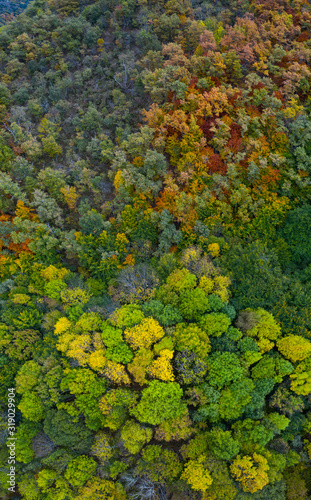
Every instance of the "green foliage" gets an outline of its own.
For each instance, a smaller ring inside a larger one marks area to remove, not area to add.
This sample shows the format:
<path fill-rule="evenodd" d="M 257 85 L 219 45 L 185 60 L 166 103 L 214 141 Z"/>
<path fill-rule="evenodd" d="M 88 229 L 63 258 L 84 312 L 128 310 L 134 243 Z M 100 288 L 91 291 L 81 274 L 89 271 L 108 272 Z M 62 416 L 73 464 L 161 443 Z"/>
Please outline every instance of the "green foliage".
<path fill-rule="evenodd" d="M 226 315 L 222 313 L 214 313 L 206 315 L 201 317 L 199 323 L 202 329 L 207 332 L 207 334 L 212 336 L 217 337 L 227 332 L 231 322 L 230 318 Z"/>
<path fill-rule="evenodd" d="M 150 382 L 149 387 L 143 390 L 141 399 L 135 408 L 133 408 L 130 413 L 134 416 L 141 422 L 145 422 L 154 425 L 156 425 L 168 419 L 182 414 L 186 407 L 185 403 L 181 402 L 182 394 L 182 390 L 178 383 L 172 382 L 166 383 L 155 380 L 155 381 Z"/>
<path fill-rule="evenodd" d="M 91 370 L 85 369 L 73 369 L 62 379 L 60 387 L 62 391 L 69 391 L 69 393 L 75 396 L 74 403 L 61 403 L 58 408 L 64 408 L 70 415 L 75 416 L 84 415 L 86 423 L 89 429 L 96 430 L 103 424 L 103 418 L 98 406 L 99 397 L 103 395 L 106 391 L 106 383 L 103 379 L 99 379 Z"/>
<path fill-rule="evenodd" d="M 113 430 L 115 430 L 121 427 L 127 418 L 128 412 L 133 406 L 135 404 L 137 397 L 136 395 L 125 389 L 112 389 L 106 393 L 106 395 L 101 398 L 99 403 L 99 407 L 104 416 L 104 425 L 108 427 Z"/>
<path fill-rule="evenodd" d="M 74 422 L 73 418 L 68 413 L 63 410 L 58 410 L 52 409 L 47 412 L 47 415 L 44 421 L 44 431 L 55 445 L 62 446 L 70 450 L 76 451 L 81 453 L 89 451 L 92 443 L 92 436 L 90 430 L 84 426 L 82 422 Z"/>
<path fill-rule="evenodd" d="M 310 225 L 311 207 L 305 204 L 289 212 L 284 225 L 280 231 L 280 234 L 289 246 L 289 250 L 291 254 L 292 262 L 299 267 L 305 267 L 311 263 L 310 256 L 311 247 L 310 246 Z M 299 154 L 297 150 L 294 153 Z"/>
<path fill-rule="evenodd" d="M 15 435 L 16 439 L 16 461 L 28 464 L 34 457 L 34 451 L 32 447 L 32 441 L 35 436 L 39 432 L 40 428 L 39 424 L 35 423 L 32 423 L 25 421 L 18 426 L 17 431 Z"/>
<path fill-rule="evenodd" d="M 24 417 L 29 420 L 37 422 L 43 419 L 45 415 L 44 407 L 40 398 L 36 393 L 26 392 L 23 395 L 18 407 L 21 411 Z"/>
<path fill-rule="evenodd" d="M 72 486 L 77 487 L 83 486 L 90 478 L 94 476 L 96 471 L 97 465 L 95 461 L 90 457 L 84 455 L 80 455 L 80 456 L 72 460 L 68 465 L 66 469 L 65 477 L 69 482 Z"/>
<path fill-rule="evenodd" d="M 225 352 L 223 353 L 216 353 L 209 356 L 208 361 L 208 367 L 209 371 L 208 380 L 210 385 L 214 386 L 219 389 L 228 384 L 236 381 L 242 379 L 244 370 L 240 363 L 239 358 L 236 354 L 232 353 Z"/>
<path fill-rule="evenodd" d="M 147 475 L 152 481 L 161 482 L 166 481 L 171 482 L 180 475 L 182 466 L 178 459 L 177 455 L 173 451 L 165 449 L 158 445 L 147 445 L 142 453 L 142 457 L 138 463 L 137 468 L 138 473 Z"/>
<path fill-rule="evenodd" d="M 215 427 L 208 435 L 208 441 L 209 447 L 212 453 L 218 458 L 225 460 L 230 460 L 238 454 L 240 450 L 240 446 L 239 441 L 233 438 L 230 431 L 224 431 L 220 428 Z"/>
<path fill-rule="evenodd" d="M 261 446 L 265 446 L 273 437 L 273 432 L 261 424 L 260 421 L 257 421 L 249 419 L 244 419 L 246 420 L 238 422 L 233 425 L 234 435 L 235 439 L 239 442 L 242 448 L 246 448 L 250 445 L 257 444 Z"/>
<path fill-rule="evenodd" d="M 123 342 L 121 342 L 115 346 L 111 346 L 107 348 L 106 355 L 107 359 L 120 363 L 127 364 L 131 362 L 133 358 L 133 351 L 129 348 L 127 344 Z"/>
<path fill-rule="evenodd" d="M 143 446 L 151 440 L 152 436 L 152 429 L 148 428 L 144 428 L 142 427 L 134 421 L 128 420 L 121 430 L 121 439 L 123 440 L 125 448 L 132 454 L 136 454 L 140 451 Z"/>
<path fill-rule="evenodd" d="M 176 350 L 180 351 L 184 351 L 188 350 L 193 352 L 200 358 L 206 358 L 211 348 L 209 339 L 207 334 L 200 328 L 196 324 L 192 324 L 188 325 L 183 323 L 182 324 L 178 324 L 174 333 Z"/>
<path fill-rule="evenodd" d="M 227 389 L 223 390 L 219 403 L 219 413 L 222 418 L 230 420 L 238 418 L 241 416 L 246 405 L 250 402 L 252 398 L 251 394 L 255 386 L 252 380 L 248 378 L 245 378 L 230 385 Z"/>
<path fill-rule="evenodd" d="M 102 0 L 80 4 L 77 0 L 36 0 L 17 18 L 7 19 L 0 31 L 1 59 L 0 109 L 0 317 L 1 463 L 1 499 L 13 495 L 30 500 L 125 500 L 129 498 L 201 498 L 205 500 L 274 500 L 307 499 L 311 484 L 310 459 L 311 302 L 310 217 L 311 133 L 310 4 L 299 0 L 202 1 Z M 5 491 L 8 467 L 7 428 L 8 389 L 16 390 L 16 492 Z M 17 11 L 7 3 L 8 12 Z"/>

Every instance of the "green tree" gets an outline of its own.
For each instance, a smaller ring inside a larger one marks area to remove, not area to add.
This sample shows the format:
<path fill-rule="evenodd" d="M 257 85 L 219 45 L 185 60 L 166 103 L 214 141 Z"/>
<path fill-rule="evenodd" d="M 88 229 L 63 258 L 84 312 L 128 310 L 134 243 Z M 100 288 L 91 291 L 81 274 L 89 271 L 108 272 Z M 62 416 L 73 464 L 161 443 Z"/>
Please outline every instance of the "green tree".
<path fill-rule="evenodd" d="M 44 431 L 46 434 L 56 445 L 65 447 L 69 450 L 73 450 L 82 453 L 88 452 L 92 444 L 92 434 L 90 430 L 84 426 L 82 422 L 75 422 L 73 418 L 68 413 L 63 410 L 50 409 L 47 413 L 44 423 Z"/>
<path fill-rule="evenodd" d="M 137 405 L 129 412 L 141 422 L 145 422 L 153 425 L 157 425 L 170 418 L 177 417 L 183 413 L 186 407 L 185 403 L 181 400 L 183 392 L 180 385 L 175 382 L 170 382 L 166 383 L 155 380 L 149 383 L 149 387 L 143 390 L 141 399 Z"/>
<path fill-rule="evenodd" d="M 134 421 L 128 420 L 125 424 L 121 430 L 121 438 L 124 443 L 125 448 L 132 454 L 136 454 L 140 451 L 143 446 L 151 440 L 153 434 L 152 429 L 147 427 L 145 428 L 141 426 Z"/>
<path fill-rule="evenodd" d="M 162 483 L 164 481 L 171 482 L 178 477 L 183 467 L 174 451 L 163 448 L 158 445 L 148 445 L 143 449 L 141 458 L 138 462 L 137 467 L 137 472 L 140 474 L 145 475 L 153 481 Z"/>
<path fill-rule="evenodd" d="M 77 487 L 83 486 L 90 478 L 94 476 L 96 472 L 97 464 L 94 459 L 85 455 L 81 455 L 71 461 L 70 461 L 66 469 L 65 477 L 69 482 L 72 486 Z"/>
<path fill-rule="evenodd" d="M 207 363 L 209 371 L 208 380 L 210 385 L 214 386 L 218 389 L 221 389 L 222 387 L 227 385 L 231 382 L 237 381 L 242 379 L 244 374 L 244 370 L 241 364 L 238 356 L 234 353 L 225 352 L 223 353 L 219 352 L 213 354 L 208 357 Z"/>
<path fill-rule="evenodd" d="M 233 438 L 230 431 L 224 431 L 220 428 L 216 427 L 209 432 L 208 437 L 208 441 L 209 447 L 212 453 L 218 458 L 225 460 L 230 460 L 238 454 L 240 450 L 240 446 L 239 441 Z"/>

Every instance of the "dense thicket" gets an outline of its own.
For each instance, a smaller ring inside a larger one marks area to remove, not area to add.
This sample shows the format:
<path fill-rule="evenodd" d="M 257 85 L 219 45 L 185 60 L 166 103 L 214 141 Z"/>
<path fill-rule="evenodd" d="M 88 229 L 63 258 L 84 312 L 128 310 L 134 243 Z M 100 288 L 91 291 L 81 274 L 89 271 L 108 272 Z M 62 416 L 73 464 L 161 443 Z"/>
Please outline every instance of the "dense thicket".
<path fill-rule="evenodd" d="M 310 499 L 311 421 L 311 183 L 311 69 L 311 7 L 305 0 L 196 1 L 106 0 L 92 3 L 75 0 L 34 0 L 21 15 L 0 29 L 0 340 L 2 436 L 1 469 L 2 498 L 34 500 L 108 499 L 305 500 Z M 7 492 L 7 387 L 17 388 L 17 486 L 15 496 Z"/>

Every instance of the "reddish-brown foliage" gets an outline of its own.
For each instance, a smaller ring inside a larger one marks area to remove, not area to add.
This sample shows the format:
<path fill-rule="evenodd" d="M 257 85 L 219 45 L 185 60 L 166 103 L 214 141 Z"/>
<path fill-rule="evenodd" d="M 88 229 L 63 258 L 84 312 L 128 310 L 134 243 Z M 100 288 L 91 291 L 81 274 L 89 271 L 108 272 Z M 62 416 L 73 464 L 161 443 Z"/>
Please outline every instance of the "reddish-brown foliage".
<path fill-rule="evenodd" d="M 309 33 L 306 31 L 302 32 L 298 37 L 297 40 L 298 42 L 302 42 L 307 41 L 310 37 Z"/>
<path fill-rule="evenodd" d="M 209 159 L 208 164 L 209 168 L 212 173 L 218 173 L 222 175 L 225 175 L 227 171 L 227 167 L 222 160 L 219 154 L 213 154 L 211 158 Z"/>
<path fill-rule="evenodd" d="M 241 126 L 235 123 L 230 124 L 231 137 L 228 142 L 228 145 L 231 150 L 235 153 L 236 153 L 241 150 L 242 143 L 241 130 Z"/>
<path fill-rule="evenodd" d="M 215 132 L 211 131 L 211 127 L 215 126 L 216 122 L 216 118 L 214 117 L 207 117 L 203 122 L 201 126 L 201 128 L 203 132 L 205 137 L 209 140 L 213 138 L 214 134 L 214 133 Z"/>
<path fill-rule="evenodd" d="M 188 89 L 194 89 L 198 81 L 198 77 L 192 77 L 191 82 L 190 80 L 190 85 L 189 85 Z"/>

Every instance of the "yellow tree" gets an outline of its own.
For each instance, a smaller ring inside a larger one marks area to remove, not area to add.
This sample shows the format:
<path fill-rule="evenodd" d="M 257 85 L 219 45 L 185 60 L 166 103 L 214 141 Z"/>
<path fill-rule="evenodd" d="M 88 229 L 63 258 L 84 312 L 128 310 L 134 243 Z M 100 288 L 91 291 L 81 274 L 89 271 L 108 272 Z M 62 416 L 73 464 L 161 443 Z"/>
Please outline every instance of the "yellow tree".
<path fill-rule="evenodd" d="M 212 483 L 213 480 L 208 470 L 204 466 L 204 462 L 205 458 L 203 454 L 196 460 L 189 460 L 187 463 L 181 476 L 181 479 L 183 479 L 190 485 L 192 489 L 204 493 Z"/>
<path fill-rule="evenodd" d="M 311 355 L 311 342 L 303 337 L 296 335 L 289 335 L 277 341 L 277 346 L 279 350 L 285 357 L 289 359 L 293 362 L 301 361 L 305 359 Z"/>
<path fill-rule="evenodd" d="M 163 329 L 157 321 L 151 317 L 145 319 L 138 325 L 132 328 L 126 329 L 124 333 L 125 340 L 130 344 L 132 348 L 136 349 L 143 348 L 147 349 L 154 343 L 158 341 L 163 337 L 165 333 Z"/>
<path fill-rule="evenodd" d="M 253 457 L 245 456 L 241 457 L 240 455 L 237 456 L 230 467 L 231 473 L 234 477 L 240 484 L 241 488 L 246 492 L 254 493 L 262 488 L 269 483 L 267 472 L 269 468 L 266 458 L 254 452 Z"/>

